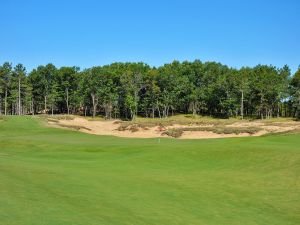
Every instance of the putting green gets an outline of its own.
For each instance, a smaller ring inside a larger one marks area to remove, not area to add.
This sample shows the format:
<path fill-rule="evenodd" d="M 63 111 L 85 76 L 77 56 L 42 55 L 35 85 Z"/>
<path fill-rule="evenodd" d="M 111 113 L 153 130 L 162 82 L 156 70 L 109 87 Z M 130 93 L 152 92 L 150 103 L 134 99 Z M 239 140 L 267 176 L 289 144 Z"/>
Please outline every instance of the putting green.
<path fill-rule="evenodd" d="M 90 135 L 72 131 L 45 127 L 37 118 L 15 116 L 0 122 L 0 225 L 96 225 L 100 224 L 141 225 L 175 225 L 179 224 L 214 225 L 300 225 L 300 134 L 278 136 L 199 140 L 155 139 L 130 139 Z"/>

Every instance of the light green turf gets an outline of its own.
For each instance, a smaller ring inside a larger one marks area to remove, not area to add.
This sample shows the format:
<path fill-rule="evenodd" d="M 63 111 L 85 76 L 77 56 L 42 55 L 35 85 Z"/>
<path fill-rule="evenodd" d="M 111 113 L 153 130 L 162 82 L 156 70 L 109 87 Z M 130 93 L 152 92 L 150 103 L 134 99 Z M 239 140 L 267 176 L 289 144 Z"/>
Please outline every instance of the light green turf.
<path fill-rule="evenodd" d="M 179 224 L 212 225 L 300 225 L 300 135 L 224 139 L 194 140 L 159 139 L 127 139 L 89 135 L 73 131 L 45 127 L 36 119 L 28 117 L 10 117 L 0 122 L 0 225 L 88 225 L 109 224 L 132 225 L 175 225 Z"/>

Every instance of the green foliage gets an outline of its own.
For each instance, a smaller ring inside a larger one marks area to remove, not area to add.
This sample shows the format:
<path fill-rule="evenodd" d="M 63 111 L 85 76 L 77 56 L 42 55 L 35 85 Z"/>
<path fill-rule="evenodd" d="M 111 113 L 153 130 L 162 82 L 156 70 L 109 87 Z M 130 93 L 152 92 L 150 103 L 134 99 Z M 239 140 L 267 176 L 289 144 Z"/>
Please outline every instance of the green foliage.
<path fill-rule="evenodd" d="M 38 67 L 32 71 L 25 78 L 25 68 L 16 67 L 12 70 L 10 63 L 4 63 L 0 68 L 0 112 L 7 111 L 11 114 L 16 114 L 19 102 L 17 77 L 21 77 L 21 105 L 23 113 L 69 113 L 90 116 L 100 115 L 108 119 L 115 117 L 132 120 L 139 116 L 156 118 L 166 118 L 171 115 L 185 113 L 189 113 L 222 118 L 237 117 L 257 117 L 262 119 L 283 116 L 294 116 L 299 117 L 300 113 L 298 77 L 297 73 L 291 80 L 290 69 L 286 66 L 280 68 L 264 65 L 258 65 L 252 68 L 244 67 L 238 70 L 216 62 L 208 62 L 202 63 L 199 59 L 192 62 L 181 62 L 177 61 L 155 68 L 143 63 L 115 63 L 103 66 L 98 66 L 80 71 L 78 67 L 62 67 L 57 70 L 53 64 Z"/>

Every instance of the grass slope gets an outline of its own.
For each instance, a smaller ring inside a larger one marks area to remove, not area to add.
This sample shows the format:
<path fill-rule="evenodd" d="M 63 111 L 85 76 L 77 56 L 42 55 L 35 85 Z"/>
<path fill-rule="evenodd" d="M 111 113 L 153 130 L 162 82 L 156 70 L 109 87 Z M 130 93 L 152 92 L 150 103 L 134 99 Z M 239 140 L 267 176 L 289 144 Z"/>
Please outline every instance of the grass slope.
<path fill-rule="evenodd" d="M 28 117 L 10 117 L 0 122 L 0 224 L 7 225 L 88 225 L 109 224 L 140 225 L 169 224 L 226 225 L 296 225 L 300 224 L 300 134 L 293 135 L 224 139 L 195 140 L 157 139 L 127 139 L 112 137 L 95 136 L 67 130 L 44 127 L 38 120 Z"/>

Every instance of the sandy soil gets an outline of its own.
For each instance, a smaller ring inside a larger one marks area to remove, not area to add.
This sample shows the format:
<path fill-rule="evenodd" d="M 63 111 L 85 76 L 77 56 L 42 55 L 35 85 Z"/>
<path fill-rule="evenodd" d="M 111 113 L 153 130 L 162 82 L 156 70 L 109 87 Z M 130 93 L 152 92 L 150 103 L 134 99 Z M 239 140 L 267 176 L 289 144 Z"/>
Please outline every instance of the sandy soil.
<path fill-rule="evenodd" d="M 109 135 L 121 137 L 134 138 L 148 138 L 169 137 L 166 135 L 162 135 L 164 130 L 157 126 L 144 129 L 139 127 L 137 131 L 133 132 L 129 130 L 119 131 L 118 129 L 120 126 L 120 121 L 116 120 L 112 121 L 90 121 L 80 117 L 77 117 L 72 120 L 68 120 L 48 121 L 49 125 L 57 127 L 64 127 L 68 129 L 67 127 L 80 127 L 79 131 L 91 134 L 102 135 Z M 273 124 L 266 124 L 263 122 L 256 122 L 238 122 L 225 126 L 232 127 L 258 127 L 262 128 L 262 130 L 252 135 L 248 133 L 234 134 L 217 134 L 210 131 L 184 131 L 180 139 L 196 139 L 219 138 L 237 137 L 254 136 L 260 136 L 272 132 L 281 132 L 288 131 L 296 129 L 300 129 L 300 122 L 294 122 L 282 123 L 278 122 Z M 174 128 L 193 127 L 201 127 L 198 125 L 179 125 L 175 125 L 164 128 L 167 129 Z"/>
<path fill-rule="evenodd" d="M 182 139 L 204 139 L 217 138 L 221 138 L 238 137 L 256 136 L 260 136 L 263 135 L 267 133 L 267 132 L 263 130 L 256 133 L 257 134 L 250 135 L 249 133 L 233 134 L 219 134 L 208 131 L 185 131 L 181 137 L 179 138 Z"/>
<path fill-rule="evenodd" d="M 59 126 L 61 124 L 67 126 L 80 126 L 88 128 L 88 129 L 81 128 L 79 131 L 92 134 L 103 135 L 109 135 L 122 137 L 143 138 L 148 138 L 161 137 L 161 133 L 158 129 L 158 127 L 153 127 L 146 130 L 140 129 L 136 132 L 132 132 L 128 130 L 123 131 L 119 131 L 116 129 L 118 129 L 120 125 L 118 120 L 110 121 L 89 121 L 83 118 L 76 118 L 72 120 L 59 120 L 58 123 L 52 122 L 47 122 L 55 126 Z"/>
<path fill-rule="evenodd" d="M 284 132 L 289 131 L 300 128 L 300 123 L 298 122 L 290 121 L 292 122 L 282 122 L 266 123 L 263 121 L 256 121 L 254 122 L 237 122 L 230 125 L 226 125 L 229 127 L 258 127 L 262 128 L 264 132 L 257 132 L 260 133 L 264 133 L 262 134 L 273 132 Z M 259 135 L 255 134 L 257 136 L 261 136 Z"/>

